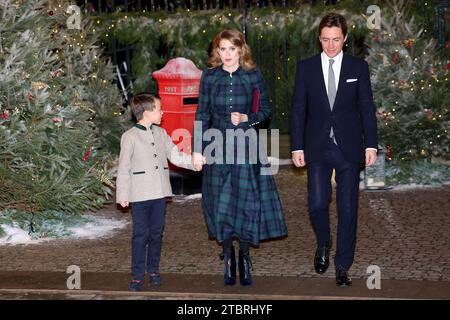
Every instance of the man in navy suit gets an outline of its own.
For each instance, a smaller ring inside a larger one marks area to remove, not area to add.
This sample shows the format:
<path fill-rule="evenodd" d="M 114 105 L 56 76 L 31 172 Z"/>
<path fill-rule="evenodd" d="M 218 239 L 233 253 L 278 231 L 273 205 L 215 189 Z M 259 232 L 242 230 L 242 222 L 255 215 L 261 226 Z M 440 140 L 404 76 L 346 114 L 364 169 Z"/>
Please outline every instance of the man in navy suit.
<path fill-rule="evenodd" d="M 321 21 L 319 27 L 319 39 L 323 50 L 321 54 L 298 62 L 297 66 L 291 123 L 291 143 L 292 159 L 297 168 L 307 165 L 308 183 L 308 210 L 317 240 L 317 246 L 314 261 L 314 266 L 317 273 L 322 274 L 327 270 L 329 263 L 329 253 L 332 243 L 329 218 L 329 205 L 332 193 L 331 178 L 335 169 L 336 193 L 338 216 L 336 251 L 334 260 L 337 286 L 351 286 L 351 280 L 347 272 L 353 263 L 355 253 L 360 164 L 364 159 L 366 166 L 374 165 L 377 157 L 377 131 L 375 110 L 372 93 L 368 65 L 364 60 L 344 54 L 342 49 L 347 37 L 347 28 L 345 19 L 341 14 L 329 13 Z"/>

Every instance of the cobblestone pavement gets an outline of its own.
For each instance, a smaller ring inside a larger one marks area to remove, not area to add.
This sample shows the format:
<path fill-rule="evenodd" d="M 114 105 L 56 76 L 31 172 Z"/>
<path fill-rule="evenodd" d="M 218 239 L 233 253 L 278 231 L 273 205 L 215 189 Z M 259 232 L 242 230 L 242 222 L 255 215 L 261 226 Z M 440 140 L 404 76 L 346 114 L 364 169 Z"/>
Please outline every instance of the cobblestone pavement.
<path fill-rule="evenodd" d="M 357 251 L 351 274 L 353 278 L 368 278 L 367 268 L 372 264 L 380 268 L 382 279 L 450 281 L 450 186 L 438 188 L 417 189 L 406 191 L 360 192 Z M 314 273 L 312 264 L 315 242 L 307 211 L 306 177 L 304 171 L 288 166 L 281 168 L 275 178 L 286 215 L 289 235 L 286 239 L 265 242 L 251 251 L 255 276 L 322 277 L 334 278 L 332 261 L 328 273 L 320 276 Z M 130 245 L 131 223 L 125 228 L 120 230 L 111 237 L 88 240 L 58 240 L 30 245 L 0 246 L 0 271 L 65 271 L 68 265 L 78 265 L 84 272 L 128 272 L 130 267 Z M 213 241 L 208 240 L 201 208 L 201 199 L 179 202 L 176 196 L 168 205 L 161 268 L 161 272 L 179 274 L 222 274 L 222 262 L 218 257 L 221 248 Z M 130 220 L 130 212 L 122 212 L 112 205 L 99 211 L 97 215 Z M 336 231 L 336 209 L 333 201 L 330 219 L 334 236 Z"/>

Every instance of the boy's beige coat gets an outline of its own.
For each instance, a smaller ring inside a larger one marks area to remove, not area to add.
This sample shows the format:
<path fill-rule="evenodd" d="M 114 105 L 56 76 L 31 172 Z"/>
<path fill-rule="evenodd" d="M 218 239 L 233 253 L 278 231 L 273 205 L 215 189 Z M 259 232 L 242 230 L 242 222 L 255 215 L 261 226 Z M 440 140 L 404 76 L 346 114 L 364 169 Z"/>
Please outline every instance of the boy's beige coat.
<path fill-rule="evenodd" d="M 124 201 L 133 202 L 156 199 L 171 196 L 172 192 L 169 177 L 168 159 L 175 165 L 188 169 L 195 170 L 190 156 L 182 152 L 179 152 L 177 147 L 164 129 L 155 125 L 145 129 L 145 126 L 136 125 L 123 134 L 121 140 L 121 147 L 116 186 L 116 202 L 120 203 Z"/>

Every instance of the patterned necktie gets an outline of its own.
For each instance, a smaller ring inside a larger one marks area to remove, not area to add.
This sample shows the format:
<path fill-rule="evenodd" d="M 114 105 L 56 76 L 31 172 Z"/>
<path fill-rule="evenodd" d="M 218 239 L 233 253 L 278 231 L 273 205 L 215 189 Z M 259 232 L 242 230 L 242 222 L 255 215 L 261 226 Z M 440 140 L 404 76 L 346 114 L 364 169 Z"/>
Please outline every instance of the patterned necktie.
<path fill-rule="evenodd" d="M 329 59 L 328 83 L 328 98 L 331 111 L 333 108 L 336 96 L 336 88 L 335 77 L 334 72 L 332 66 L 334 62 L 334 59 Z M 337 144 L 336 140 L 334 136 L 333 128 L 331 126 L 330 134 L 330 138 L 332 138 L 335 144 Z"/>

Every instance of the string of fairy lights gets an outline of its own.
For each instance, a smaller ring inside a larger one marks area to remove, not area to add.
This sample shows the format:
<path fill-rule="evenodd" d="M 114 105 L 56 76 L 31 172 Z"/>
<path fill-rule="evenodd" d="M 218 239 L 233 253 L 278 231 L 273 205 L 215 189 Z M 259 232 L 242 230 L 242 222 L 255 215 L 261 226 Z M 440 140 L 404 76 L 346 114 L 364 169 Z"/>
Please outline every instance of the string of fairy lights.
<path fill-rule="evenodd" d="M 391 86 L 398 89 L 408 90 L 412 92 L 417 91 L 425 91 L 432 88 L 433 84 L 422 79 L 418 82 L 402 80 L 391 80 Z M 391 112 L 379 112 L 377 113 L 384 122 L 385 126 L 389 125 L 388 120 L 396 120 L 396 116 L 393 114 L 399 109 L 399 102 L 395 101 L 396 106 L 391 109 Z M 442 115 L 427 108 L 423 108 L 423 114 L 425 114 L 426 118 L 434 122 L 441 119 L 448 111 L 446 107 L 444 107 Z M 432 147 L 440 139 L 448 134 L 448 131 L 445 127 L 442 132 L 437 133 L 434 140 L 428 141 L 429 147 Z M 431 74 L 431 78 L 433 78 L 437 84 L 441 81 L 448 81 L 448 72 L 450 68 L 450 62 L 444 67 L 445 71 L 445 78 L 441 80 L 435 75 Z M 400 57 L 398 48 L 394 50 L 396 56 L 392 56 L 392 64 L 397 64 L 400 58 L 406 58 L 410 60 L 412 59 L 407 53 L 404 57 Z M 413 38 L 401 41 L 406 48 L 411 49 L 414 44 Z M 423 156 L 429 156 L 430 151 L 420 147 L 420 154 Z M 394 36 L 390 33 L 384 33 L 390 38 Z M 401 16 L 401 12 L 396 12 L 397 16 Z M 418 62 L 419 58 L 414 58 L 414 62 Z M 416 72 L 412 72 L 412 76 L 416 76 Z M 409 153 L 412 154 L 413 150 L 409 149 Z M 428 29 L 424 28 L 424 33 L 426 33 Z M 427 1 L 423 5 L 428 6 Z M 423 55 L 427 55 L 427 53 L 423 51 Z M 421 126 L 420 121 L 417 126 Z M 400 159 L 405 160 L 404 156 Z"/>
<path fill-rule="evenodd" d="M 428 79 L 412 80 L 390 80 L 391 87 L 401 90 L 411 91 L 409 92 L 420 91 L 422 95 L 431 90 L 434 84 L 439 85 L 444 81 L 448 82 L 448 75 L 450 68 L 450 61 L 443 68 L 444 76 L 440 76 L 444 79 L 439 79 L 438 74 L 439 71 L 434 66 L 428 74 L 430 75 Z M 391 65 L 398 64 L 400 60 L 403 61 L 408 60 L 404 65 L 404 71 L 414 61 L 416 66 L 420 62 L 418 57 L 413 58 L 408 54 L 400 56 L 400 50 L 396 49 L 392 52 L 396 53 L 392 57 Z M 417 114 L 420 117 L 426 116 L 424 117 L 433 123 L 441 119 L 449 112 L 445 105 L 441 114 L 428 108 L 423 108 L 422 112 Z M 389 111 L 378 112 L 378 114 L 383 121 L 385 126 L 389 126 L 389 120 L 395 121 L 397 118 L 395 114 L 401 107 L 399 101 L 395 101 L 395 106 Z M 435 133 L 434 139 L 428 140 L 428 147 L 430 148 L 438 143 L 443 138 L 447 136 L 448 132 L 448 126 L 444 126 L 440 131 Z M 411 39 L 407 39 L 402 41 L 403 46 L 409 50 L 413 47 L 415 40 Z M 425 149 L 422 145 L 420 149 L 420 155 L 425 157 L 430 154 L 430 150 Z M 391 39 L 394 36 L 390 33 L 385 33 L 388 37 L 388 46 L 393 43 Z M 416 71 L 412 71 L 412 76 L 416 76 Z M 414 151 L 410 149 L 409 153 L 413 155 Z M 417 126 L 424 126 L 420 121 Z M 427 55 L 427 52 L 423 51 L 422 55 Z M 424 75 L 428 73 L 425 71 L 420 74 Z M 399 45 L 395 41 L 393 45 Z M 403 156 L 401 159 L 406 160 Z"/>
<path fill-rule="evenodd" d="M 66 18 L 71 15 L 65 11 L 66 7 L 60 4 L 47 9 L 47 16 L 50 18 L 55 18 L 55 22 L 50 30 L 52 37 L 62 36 L 63 43 L 55 42 L 58 48 L 53 49 L 53 53 L 57 61 L 65 61 L 67 69 L 67 63 L 76 65 L 75 58 L 65 55 L 67 49 L 74 50 L 79 50 L 79 55 L 85 55 L 92 47 L 95 51 L 94 42 L 89 35 L 89 31 L 83 28 L 70 30 L 59 22 L 61 17 Z M 49 85 L 40 81 L 33 81 L 29 72 L 23 71 L 21 73 L 24 79 L 31 80 L 31 90 L 41 91 L 49 88 Z M 89 160 L 95 151 L 91 144 L 90 140 L 85 140 L 81 152 L 81 159 L 84 163 Z M 97 169 L 91 164 L 90 172 L 103 182 L 112 186 L 113 185 L 106 176 L 105 169 Z M 49 72 L 50 78 L 57 78 L 64 74 L 66 70 L 59 68 Z M 60 115 L 56 115 L 51 119 L 56 127 L 61 127 L 64 119 Z M 90 78 L 97 79 L 98 75 L 94 73 L 90 75 L 80 75 L 80 79 L 84 82 Z M 84 102 L 76 99 L 72 104 L 83 109 L 88 109 Z M 27 95 L 27 99 L 31 104 L 35 99 L 33 91 L 29 91 Z M 101 60 L 99 54 L 94 54 L 94 63 L 98 64 Z M 108 86 L 109 81 L 101 78 L 101 82 L 104 86 Z M 8 119 L 10 115 L 4 112 L 1 116 L 2 119 Z M 54 83 L 50 86 L 58 91 L 58 85 Z M 57 111 L 62 107 L 59 103 L 54 106 Z M 16 8 L 19 8 L 21 1 L 16 1 Z M 39 32 L 43 30 L 39 25 L 35 30 Z M 17 106 L 14 112 L 16 114 L 20 112 Z M 36 181 L 37 177 L 32 176 L 30 180 Z M 62 95 L 63 91 L 59 88 L 58 94 Z M 34 161 L 35 157 L 31 155 L 31 160 Z M 114 112 L 114 115 L 119 115 L 119 112 Z M 93 118 L 87 120 L 92 122 Z"/>

